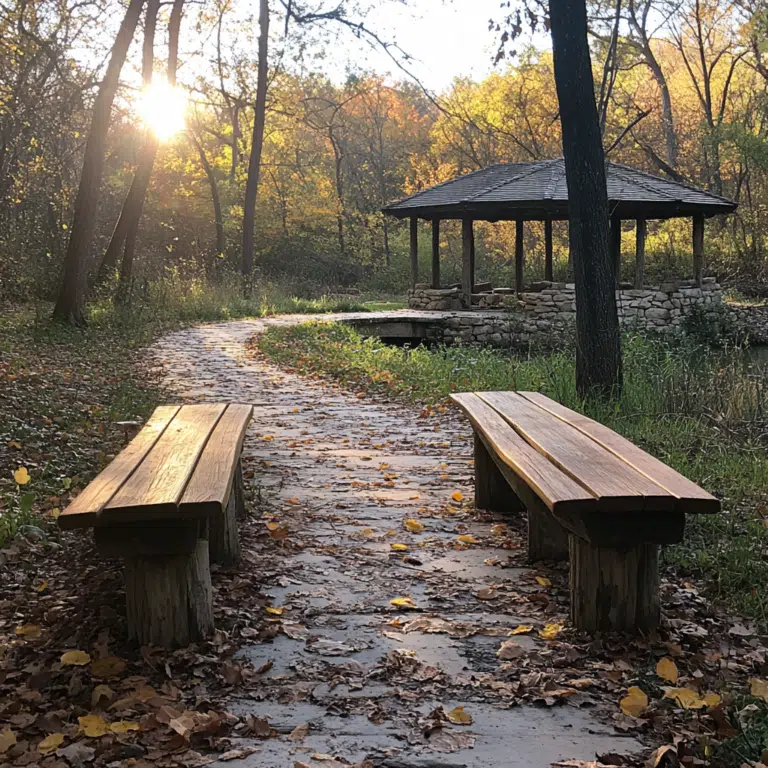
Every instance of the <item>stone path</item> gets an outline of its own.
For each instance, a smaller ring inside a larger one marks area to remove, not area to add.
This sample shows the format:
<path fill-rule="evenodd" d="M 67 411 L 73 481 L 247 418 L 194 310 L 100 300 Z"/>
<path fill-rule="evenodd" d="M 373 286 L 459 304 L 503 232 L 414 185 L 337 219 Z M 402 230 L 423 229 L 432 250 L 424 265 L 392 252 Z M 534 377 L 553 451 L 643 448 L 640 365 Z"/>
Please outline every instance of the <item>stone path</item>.
<path fill-rule="evenodd" d="M 154 346 L 155 359 L 164 366 L 168 387 L 186 401 L 226 400 L 254 403 L 255 413 L 244 450 L 256 539 L 249 538 L 240 570 L 255 573 L 271 607 L 272 640 L 254 639 L 243 654 L 259 672 L 233 696 L 229 710 L 266 719 L 279 736 L 250 742 L 259 750 L 237 766 L 323 768 L 371 760 L 370 765 L 391 768 L 453 766 L 548 766 L 560 759 L 594 760 L 596 753 L 633 751 L 641 747 L 634 739 L 618 736 L 589 711 L 597 703 L 586 689 L 561 692 L 569 677 L 586 675 L 569 669 L 572 658 L 534 633 L 514 636 L 526 656 L 506 661 L 496 655 L 509 630 L 523 623 L 539 628 L 563 615 L 567 607 L 564 570 L 532 570 L 524 565 L 519 522 L 505 526 L 472 509 L 471 432 L 458 413 L 423 413 L 403 405 L 380 402 L 282 371 L 248 352 L 245 343 L 269 322 L 297 323 L 296 317 L 201 326 L 170 334 Z M 443 716 L 459 705 L 472 717 L 471 725 L 454 724 Z M 418 610 L 401 610 L 389 602 L 398 597 L 410 598 Z M 543 588 L 534 576 L 545 573 L 555 584 Z M 424 531 L 407 531 L 408 520 L 419 521 Z M 471 535 L 478 543 L 463 544 L 457 537 Z"/>

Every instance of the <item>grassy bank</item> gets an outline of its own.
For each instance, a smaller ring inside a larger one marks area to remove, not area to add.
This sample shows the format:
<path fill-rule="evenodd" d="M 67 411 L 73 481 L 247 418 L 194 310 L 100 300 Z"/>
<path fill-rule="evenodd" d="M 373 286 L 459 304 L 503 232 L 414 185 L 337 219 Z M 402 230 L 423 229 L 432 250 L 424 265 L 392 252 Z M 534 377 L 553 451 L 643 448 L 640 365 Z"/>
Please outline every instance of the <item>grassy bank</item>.
<path fill-rule="evenodd" d="M 318 373 L 352 387 L 382 392 L 416 403 L 436 404 L 455 391 L 506 389 L 537 390 L 608 425 L 723 499 L 725 512 L 721 516 L 688 520 L 685 544 L 666 548 L 664 560 L 684 573 L 706 578 L 712 586 L 712 595 L 768 625 L 768 564 L 762 556 L 768 541 L 765 519 L 768 488 L 766 373 L 753 367 L 745 349 L 715 350 L 693 343 L 670 343 L 631 337 L 625 342 L 625 387 L 621 400 L 613 404 L 584 403 L 576 395 L 573 357 L 565 352 L 519 358 L 488 349 L 464 347 L 403 349 L 384 345 L 376 339 L 365 339 L 348 326 L 309 324 L 290 328 L 272 328 L 260 339 L 260 348 L 272 359 L 304 373 Z"/>

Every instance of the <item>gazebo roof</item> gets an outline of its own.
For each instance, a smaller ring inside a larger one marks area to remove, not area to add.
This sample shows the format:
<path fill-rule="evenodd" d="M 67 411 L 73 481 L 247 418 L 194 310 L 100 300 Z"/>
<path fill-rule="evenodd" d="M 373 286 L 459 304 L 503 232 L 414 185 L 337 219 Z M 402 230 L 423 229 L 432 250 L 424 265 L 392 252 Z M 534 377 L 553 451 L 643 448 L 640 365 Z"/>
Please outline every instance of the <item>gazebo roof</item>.
<path fill-rule="evenodd" d="M 568 215 L 568 197 L 563 158 L 542 161 L 499 164 L 467 174 L 434 186 L 386 206 L 382 211 L 399 218 L 413 217 L 428 218 L 469 218 L 481 220 L 523 220 L 566 219 Z M 737 206 L 735 202 L 699 189 L 650 174 L 627 166 L 606 162 L 607 187 L 610 213 L 624 219 L 664 219 L 697 215 L 710 216 L 733 212 Z"/>

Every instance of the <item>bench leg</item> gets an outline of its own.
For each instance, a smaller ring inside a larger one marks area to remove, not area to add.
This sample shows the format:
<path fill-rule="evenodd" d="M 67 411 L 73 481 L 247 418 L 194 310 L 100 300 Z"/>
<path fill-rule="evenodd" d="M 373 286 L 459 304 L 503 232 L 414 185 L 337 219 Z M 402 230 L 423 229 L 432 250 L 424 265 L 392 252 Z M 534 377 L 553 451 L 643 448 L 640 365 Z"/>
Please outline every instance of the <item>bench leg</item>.
<path fill-rule="evenodd" d="M 235 473 L 234 481 L 235 503 L 236 519 L 243 519 L 246 517 L 245 496 L 244 484 L 241 460 L 238 460 Z"/>
<path fill-rule="evenodd" d="M 550 513 L 546 508 L 531 504 L 528 509 L 528 558 L 531 563 L 543 560 L 565 561 L 569 556 L 569 550 L 568 533 Z"/>
<path fill-rule="evenodd" d="M 593 632 L 601 630 L 628 631 L 649 630 L 658 627 L 660 616 L 658 545 L 645 543 L 619 548 L 597 547 L 572 534 L 569 536 L 570 552 L 571 620 L 577 628 Z"/>
<path fill-rule="evenodd" d="M 126 556 L 125 561 L 125 572 L 128 626 L 130 635 L 142 645 L 152 645 L 168 648 L 184 646 L 210 635 L 214 629 L 212 593 L 209 564 L 208 539 L 199 538 L 192 553 L 168 556 Z"/>
<path fill-rule="evenodd" d="M 240 559 L 240 549 L 237 523 L 238 491 L 236 474 L 228 503 L 222 514 L 209 519 L 209 544 L 210 562 L 227 567 L 236 566 Z"/>
<path fill-rule="evenodd" d="M 521 511 L 525 509 L 524 505 L 513 491 L 480 437 L 475 433 L 474 438 L 475 505 L 477 508 L 502 513 Z"/>

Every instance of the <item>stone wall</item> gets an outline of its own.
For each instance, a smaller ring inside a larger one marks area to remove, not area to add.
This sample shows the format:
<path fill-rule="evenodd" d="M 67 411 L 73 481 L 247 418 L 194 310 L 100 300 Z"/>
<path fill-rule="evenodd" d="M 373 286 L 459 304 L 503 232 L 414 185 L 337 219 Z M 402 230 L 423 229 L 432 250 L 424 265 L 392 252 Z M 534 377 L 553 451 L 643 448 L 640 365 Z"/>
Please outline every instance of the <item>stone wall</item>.
<path fill-rule="evenodd" d="M 727 309 L 735 329 L 740 335 L 745 335 L 751 343 L 761 345 L 768 345 L 768 305 L 749 305 L 727 304 Z"/>
<path fill-rule="evenodd" d="M 413 289 L 407 292 L 408 309 L 435 311 L 448 311 L 464 309 L 463 294 L 458 288 L 433 289 L 423 285 L 418 285 Z"/>

